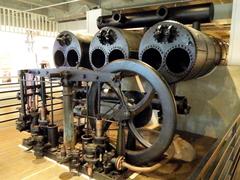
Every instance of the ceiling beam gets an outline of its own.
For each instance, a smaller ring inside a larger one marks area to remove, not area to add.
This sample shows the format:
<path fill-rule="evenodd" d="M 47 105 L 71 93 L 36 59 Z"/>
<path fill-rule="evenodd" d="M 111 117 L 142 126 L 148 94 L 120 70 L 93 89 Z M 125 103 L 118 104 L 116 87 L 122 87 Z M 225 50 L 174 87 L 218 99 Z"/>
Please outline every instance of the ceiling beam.
<path fill-rule="evenodd" d="M 27 12 L 34 11 L 42 9 L 46 9 L 55 7 L 65 5 L 72 3 L 78 2 L 82 0 L 71 0 L 69 1 L 68 1 L 57 3 L 47 5 L 39 7 L 33 8 L 26 10 Z"/>
<path fill-rule="evenodd" d="M 47 6 L 54 3 L 54 2 L 47 0 L 49 1 L 41 1 L 41 2 L 40 4 L 38 0 L 37 2 L 32 0 L 31 1 L 27 0 L 16 0 L 18 1 L 25 4 L 32 6 L 36 6 L 34 8 L 38 7 L 42 7 Z M 56 7 L 52 7 L 52 8 L 63 11 L 67 11 L 68 10 L 68 6 L 58 6 Z"/>

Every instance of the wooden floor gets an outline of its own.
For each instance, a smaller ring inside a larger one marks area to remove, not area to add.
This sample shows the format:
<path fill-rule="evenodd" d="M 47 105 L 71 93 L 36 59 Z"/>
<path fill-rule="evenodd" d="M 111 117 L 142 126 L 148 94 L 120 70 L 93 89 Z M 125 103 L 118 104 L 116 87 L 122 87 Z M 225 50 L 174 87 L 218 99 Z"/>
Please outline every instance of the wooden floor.
<path fill-rule="evenodd" d="M 28 136 L 27 133 L 21 133 L 15 130 L 15 125 L 13 121 L 8 123 L 4 123 L 0 124 L 0 179 L 2 180 L 9 179 L 36 180 L 59 179 L 67 180 L 68 179 L 86 179 L 78 176 L 73 176 L 67 169 L 45 159 L 35 159 L 34 155 L 30 152 L 26 152 L 18 146 L 21 144 L 23 138 Z"/>
<path fill-rule="evenodd" d="M 22 133 L 18 132 L 15 128 L 15 122 L 9 122 L 7 123 L 0 123 L 0 180 L 16 179 L 31 180 L 37 180 L 60 179 L 64 180 L 73 179 L 88 179 L 81 176 L 74 176 L 73 174 L 69 173 L 68 169 L 46 159 L 35 159 L 33 153 L 27 152 L 19 146 L 21 143 L 23 138 L 28 136 L 28 134 L 23 132 Z M 197 152 L 197 159 L 191 163 L 176 162 L 174 161 L 170 163 L 156 171 L 152 173 L 146 174 L 139 174 L 133 179 L 138 180 L 160 180 L 158 179 L 171 180 L 186 179 L 206 153 L 211 146 L 216 140 L 202 137 L 200 138 L 193 138 L 190 141 L 193 145 Z M 182 135 L 186 140 L 187 138 Z"/>

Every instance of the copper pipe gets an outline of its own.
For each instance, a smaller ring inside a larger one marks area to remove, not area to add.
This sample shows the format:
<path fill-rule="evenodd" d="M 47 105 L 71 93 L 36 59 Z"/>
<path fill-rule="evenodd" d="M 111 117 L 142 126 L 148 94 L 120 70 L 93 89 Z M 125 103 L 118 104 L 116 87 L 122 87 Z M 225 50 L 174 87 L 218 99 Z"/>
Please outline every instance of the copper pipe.
<path fill-rule="evenodd" d="M 94 176 L 93 175 L 93 164 L 89 162 L 87 166 L 87 175 L 90 177 Z"/>
<path fill-rule="evenodd" d="M 96 121 L 96 135 L 97 137 L 101 137 L 103 133 L 103 120 L 99 119 L 97 120 Z"/>
<path fill-rule="evenodd" d="M 126 168 L 132 171 L 138 172 L 141 173 L 148 173 L 156 170 L 168 162 L 171 159 L 165 159 L 163 160 L 159 163 L 154 164 L 153 166 L 145 167 L 136 166 L 128 163 L 123 160 L 126 159 L 122 156 L 120 156 L 117 158 L 112 159 L 112 162 L 114 162 L 116 169 L 121 170 L 124 168 Z"/>
<path fill-rule="evenodd" d="M 166 161 L 159 163 L 152 165 L 154 166 L 147 167 L 143 167 L 135 166 L 123 161 L 122 163 L 122 167 L 124 167 L 132 171 L 144 173 L 148 173 L 156 170 L 166 163 L 168 160 L 164 160 Z"/>

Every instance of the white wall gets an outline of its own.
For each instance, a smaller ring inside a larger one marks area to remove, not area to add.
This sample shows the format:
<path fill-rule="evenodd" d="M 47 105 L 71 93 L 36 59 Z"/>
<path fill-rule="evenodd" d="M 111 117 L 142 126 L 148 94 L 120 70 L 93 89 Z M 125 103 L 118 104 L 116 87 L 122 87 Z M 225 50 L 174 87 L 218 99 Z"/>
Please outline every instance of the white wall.
<path fill-rule="evenodd" d="M 230 39 L 229 44 L 229 49 L 228 64 L 233 65 L 240 65 L 240 29 L 240 1 L 238 0 L 233 0 L 232 20 L 231 23 Z"/>
<path fill-rule="evenodd" d="M 61 32 L 65 30 L 72 31 L 76 31 L 86 33 L 87 31 L 87 21 L 85 20 L 80 20 L 78 21 L 73 21 L 61 23 L 59 23 L 59 27 L 58 28 L 59 32 Z"/>
<path fill-rule="evenodd" d="M 0 37 L 1 41 L 0 46 L 1 51 L 0 56 L 0 77 L 4 76 L 4 75 L 8 74 L 11 76 L 17 76 L 17 70 L 21 69 L 30 68 L 40 68 L 39 64 L 43 61 L 48 61 L 50 66 L 53 67 L 52 50 L 54 39 L 53 37 L 33 36 L 32 37 L 25 34 L 21 34 L 5 32 L 0 32 Z"/>

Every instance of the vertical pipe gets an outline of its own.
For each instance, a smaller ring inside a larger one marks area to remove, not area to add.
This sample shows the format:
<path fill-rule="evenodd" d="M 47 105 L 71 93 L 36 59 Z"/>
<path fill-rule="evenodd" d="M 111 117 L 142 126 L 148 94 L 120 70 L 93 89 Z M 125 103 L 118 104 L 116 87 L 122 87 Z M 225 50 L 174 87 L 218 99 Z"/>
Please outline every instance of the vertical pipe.
<path fill-rule="evenodd" d="M 199 21 L 195 21 L 192 23 L 192 27 L 197 30 L 200 31 L 201 31 L 201 25 Z"/>
<path fill-rule="evenodd" d="M 24 24 L 24 29 L 28 28 L 27 27 L 27 20 L 26 22 L 27 17 L 27 13 L 24 12 L 23 16 Z"/>
<path fill-rule="evenodd" d="M 0 31 L 2 28 L 2 8 L 0 8 Z"/>
<path fill-rule="evenodd" d="M 24 74 L 21 70 L 19 73 L 19 77 L 20 89 L 21 105 L 21 109 L 20 110 L 21 114 L 25 116 L 26 115 L 26 111 L 24 97 L 25 97 L 24 88 Z"/>
<path fill-rule="evenodd" d="M 44 31 L 47 31 L 47 25 L 48 27 L 47 22 L 47 17 L 44 18 L 45 26 Z"/>
<path fill-rule="evenodd" d="M 13 9 L 11 16 L 12 14 L 12 24 L 13 30 L 15 33 L 16 28 L 15 19 L 15 11 Z"/>
<path fill-rule="evenodd" d="M 7 9 L 7 20 L 8 32 L 10 29 L 10 9 Z"/>
<path fill-rule="evenodd" d="M 41 96 L 43 105 L 46 106 L 46 93 L 45 78 L 43 77 L 40 78 L 41 90 Z M 45 68 L 45 64 L 41 64 L 41 69 L 44 69 Z"/>
<path fill-rule="evenodd" d="M 16 16 L 16 20 L 15 18 L 16 22 L 16 26 L 17 32 L 19 32 L 19 28 L 20 30 L 19 25 L 19 12 L 17 11 L 15 12 Z"/>
<path fill-rule="evenodd" d="M 4 29 L 6 32 L 6 9 L 4 7 L 3 12 L 3 19 Z"/>
<path fill-rule="evenodd" d="M 65 147 L 67 147 L 74 148 L 75 144 L 75 139 L 74 126 L 73 117 L 72 100 L 72 87 L 68 86 L 63 86 L 63 100 L 64 118 L 63 122 L 64 128 L 64 143 Z"/>
<path fill-rule="evenodd" d="M 126 154 L 125 153 L 125 137 L 124 126 L 122 122 L 120 122 L 119 125 L 117 139 L 117 144 L 116 148 L 117 154 L 118 156 Z"/>
<path fill-rule="evenodd" d="M 55 124 L 54 123 L 54 115 L 53 112 L 54 114 L 53 107 L 53 90 L 52 83 L 52 79 L 50 79 L 50 87 L 51 101 L 51 125 Z"/>
<path fill-rule="evenodd" d="M 20 28 L 20 32 L 22 32 L 23 26 L 23 16 L 22 12 L 19 12 L 19 16 Z"/>
<path fill-rule="evenodd" d="M 27 28 L 29 31 L 31 27 L 30 26 L 30 15 L 31 14 L 27 13 Z"/>

